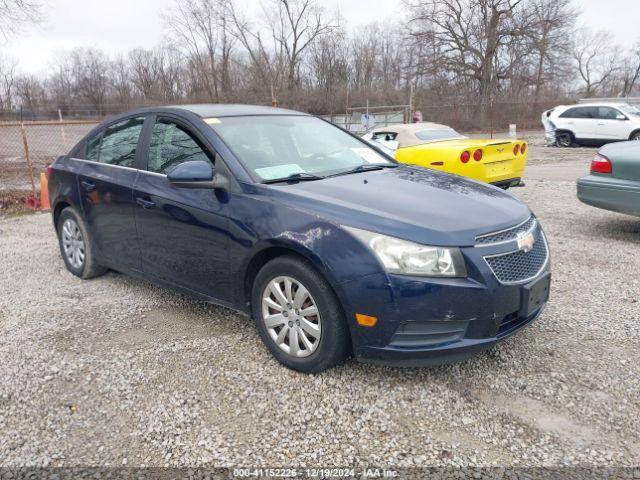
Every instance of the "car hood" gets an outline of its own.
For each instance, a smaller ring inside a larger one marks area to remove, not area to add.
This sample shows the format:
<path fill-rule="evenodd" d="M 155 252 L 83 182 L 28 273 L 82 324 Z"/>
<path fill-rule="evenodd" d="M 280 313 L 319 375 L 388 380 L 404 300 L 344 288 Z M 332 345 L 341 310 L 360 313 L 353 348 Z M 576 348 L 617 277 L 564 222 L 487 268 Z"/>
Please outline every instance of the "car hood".
<path fill-rule="evenodd" d="M 461 177 L 444 173 L 406 166 L 400 166 L 396 168 L 338 176 L 316 181 L 271 185 L 266 188 L 282 202 L 294 208 L 301 209 L 338 224 L 350 226 L 427 244 L 443 246 L 474 246 L 476 235 L 488 233 L 514 226 L 528 218 L 531 213 L 527 206 L 503 190 Z"/>

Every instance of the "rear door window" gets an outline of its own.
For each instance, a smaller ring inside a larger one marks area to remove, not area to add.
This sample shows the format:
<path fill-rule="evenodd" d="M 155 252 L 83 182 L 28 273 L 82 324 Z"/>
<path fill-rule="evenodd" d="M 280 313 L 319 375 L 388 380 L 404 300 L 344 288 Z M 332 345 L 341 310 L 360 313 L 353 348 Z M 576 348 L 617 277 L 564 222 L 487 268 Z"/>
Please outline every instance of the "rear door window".
<path fill-rule="evenodd" d="M 85 160 L 98 161 L 99 156 L 100 140 L 101 142 L 103 132 L 101 131 L 93 137 L 87 141 L 86 147 Z"/>
<path fill-rule="evenodd" d="M 177 165 L 188 161 L 201 160 L 209 162 L 213 165 L 213 157 L 189 130 L 181 125 L 170 120 L 164 119 L 158 119 L 153 128 L 149 148 L 149 153 L 147 169 L 151 172 L 165 174 Z"/>
<path fill-rule="evenodd" d="M 98 162 L 103 163 L 128 167 L 135 168 L 135 158 L 139 137 L 143 127 L 144 117 L 138 117 L 125 120 L 110 126 L 105 130 L 104 135 L 100 144 Z"/>
<path fill-rule="evenodd" d="M 575 107 L 568 110 L 560 115 L 561 118 L 591 119 L 597 118 L 598 112 L 597 113 L 598 107 Z"/>

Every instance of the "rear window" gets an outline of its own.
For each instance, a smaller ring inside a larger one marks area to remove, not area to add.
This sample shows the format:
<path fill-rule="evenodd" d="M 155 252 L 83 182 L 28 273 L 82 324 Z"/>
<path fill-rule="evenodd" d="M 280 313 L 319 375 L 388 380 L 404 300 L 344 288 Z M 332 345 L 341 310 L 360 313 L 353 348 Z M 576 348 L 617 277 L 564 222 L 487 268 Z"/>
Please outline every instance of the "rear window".
<path fill-rule="evenodd" d="M 415 132 L 415 135 L 418 139 L 426 141 L 431 141 L 448 139 L 461 138 L 466 138 L 454 130 L 449 128 L 445 129 L 440 129 L 424 130 Z"/>

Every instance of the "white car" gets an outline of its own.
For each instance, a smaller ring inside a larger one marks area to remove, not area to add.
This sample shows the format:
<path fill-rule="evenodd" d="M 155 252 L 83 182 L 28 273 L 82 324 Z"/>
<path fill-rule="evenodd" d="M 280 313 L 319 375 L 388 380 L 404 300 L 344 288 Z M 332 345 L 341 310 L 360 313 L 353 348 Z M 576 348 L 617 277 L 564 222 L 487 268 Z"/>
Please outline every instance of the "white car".
<path fill-rule="evenodd" d="M 631 140 L 640 140 L 640 109 L 634 106 L 622 103 L 618 104 L 608 103 L 586 103 L 567 106 L 559 106 L 543 113 L 543 123 L 545 123 L 545 130 L 555 131 L 555 141 L 557 146 L 568 147 L 574 144 L 583 144 L 600 145 L 614 141 Z M 544 120 L 545 116 L 549 123 L 548 127 Z"/>

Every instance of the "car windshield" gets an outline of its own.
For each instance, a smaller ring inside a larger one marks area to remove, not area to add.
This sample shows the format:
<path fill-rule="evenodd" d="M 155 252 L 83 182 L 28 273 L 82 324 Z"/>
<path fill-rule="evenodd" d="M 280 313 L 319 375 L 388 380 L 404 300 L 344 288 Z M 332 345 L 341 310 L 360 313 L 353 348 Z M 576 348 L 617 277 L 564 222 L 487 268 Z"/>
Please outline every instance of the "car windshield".
<path fill-rule="evenodd" d="M 640 108 L 639 110 L 636 106 L 630 105 L 625 105 L 620 107 L 622 111 L 630 115 L 636 116 L 640 116 Z"/>
<path fill-rule="evenodd" d="M 324 121 L 310 116 L 274 115 L 264 116 L 228 117 L 205 120 L 217 133 L 243 164 L 261 180 L 266 181 L 294 177 L 298 179 L 311 179 L 353 170 L 360 171 L 376 165 L 387 166 L 396 166 L 393 162 L 351 135 Z"/>
<path fill-rule="evenodd" d="M 432 141 L 450 139 L 463 138 L 467 138 L 450 128 L 440 128 L 436 129 L 415 131 L 415 135 L 418 139 L 426 141 Z"/>

